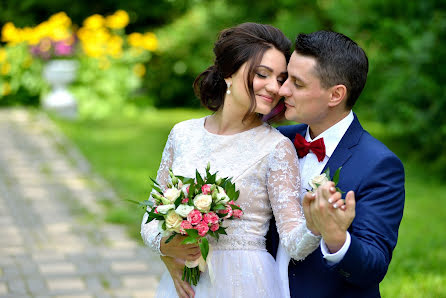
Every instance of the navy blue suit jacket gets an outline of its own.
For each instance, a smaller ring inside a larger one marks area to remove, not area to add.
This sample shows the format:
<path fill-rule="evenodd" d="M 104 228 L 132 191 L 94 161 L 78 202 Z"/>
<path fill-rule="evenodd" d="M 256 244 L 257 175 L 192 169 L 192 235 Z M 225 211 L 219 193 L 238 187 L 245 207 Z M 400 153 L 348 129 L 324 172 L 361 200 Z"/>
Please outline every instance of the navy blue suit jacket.
<path fill-rule="evenodd" d="M 385 276 L 392 256 L 392 252 L 397 242 L 398 230 L 402 217 L 405 197 L 404 184 L 404 169 L 400 160 L 384 145 L 363 129 L 355 115 L 354 120 L 341 140 L 328 162 L 325 168 L 329 167 L 332 176 L 337 168 L 342 167 L 338 185 L 340 189 L 346 192 L 354 190 L 356 200 L 356 216 L 349 229 L 351 236 L 351 244 L 342 261 L 333 266 L 328 265 L 323 257 L 319 247 L 303 261 L 290 260 L 289 271 L 289 283 L 292 297 L 380 297 L 379 284 Z M 279 131 L 292 140 L 298 132 L 305 137 L 307 125 L 279 126 Z M 276 256 L 279 239 L 273 220 L 267 238 L 267 246 L 272 255 Z"/>

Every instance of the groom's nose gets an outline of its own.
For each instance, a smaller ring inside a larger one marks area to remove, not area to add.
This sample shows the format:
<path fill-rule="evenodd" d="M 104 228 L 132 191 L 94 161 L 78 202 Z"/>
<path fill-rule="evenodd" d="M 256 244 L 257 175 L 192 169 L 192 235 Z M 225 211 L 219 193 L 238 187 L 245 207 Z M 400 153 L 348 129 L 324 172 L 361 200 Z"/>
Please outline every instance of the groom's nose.
<path fill-rule="evenodd" d="M 292 95 L 291 91 L 289 87 L 289 79 L 287 79 L 280 88 L 278 94 L 282 97 L 290 97 Z"/>

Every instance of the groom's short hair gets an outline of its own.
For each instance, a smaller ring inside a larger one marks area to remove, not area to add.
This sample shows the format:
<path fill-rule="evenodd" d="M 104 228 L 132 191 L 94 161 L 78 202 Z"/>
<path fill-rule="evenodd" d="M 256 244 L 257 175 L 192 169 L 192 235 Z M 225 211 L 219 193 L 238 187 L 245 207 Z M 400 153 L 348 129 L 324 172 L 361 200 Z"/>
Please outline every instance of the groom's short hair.
<path fill-rule="evenodd" d="M 341 84 L 346 86 L 347 90 L 347 96 L 346 107 L 352 108 L 363 89 L 366 82 L 368 70 L 368 59 L 363 49 L 348 37 L 340 33 L 327 31 L 319 31 L 308 34 L 299 34 L 296 39 L 295 44 L 295 50 L 298 54 L 315 58 L 317 62 L 315 69 L 323 88 L 328 88 L 335 85 Z"/>

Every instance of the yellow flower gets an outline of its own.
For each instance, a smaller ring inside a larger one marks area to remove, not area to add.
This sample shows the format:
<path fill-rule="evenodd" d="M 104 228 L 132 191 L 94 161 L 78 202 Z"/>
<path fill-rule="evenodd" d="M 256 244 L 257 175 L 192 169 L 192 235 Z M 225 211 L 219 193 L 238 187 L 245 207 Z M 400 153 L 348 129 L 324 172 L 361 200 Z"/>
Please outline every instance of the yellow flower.
<path fill-rule="evenodd" d="M 7 54 L 7 53 L 5 49 L 4 48 L 0 48 L 0 63 L 4 62 L 5 60 L 6 62 Z"/>
<path fill-rule="evenodd" d="M 122 47 L 123 41 L 121 37 L 117 35 L 114 35 L 110 37 L 110 38 L 107 45 L 108 53 L 110 55 L 115 58 L 120 58 L 122 55 Z"/>
<path fill-rule="evenodd" d="M 9 62 L 5 62 L 7 63 L 3 63 L 1 67 L 1 74 L 4 75 L 8 75 L 10 72 L 11 66 Z"/>
<path fill-rule="evenodd" d="M 157 39 L 155 34 L 151 32 L 148 32 L 144 34 L 143 39 L 143 47 L 147 50 L 151 51 L 155 51 L 158 47 L 158 39 Z"/>
<path fill-rule="evenodd" d="M 16 28 L 13 23 L 9 22 L 5 24 L 2 29 L 2 36 L 1 41 L 6 42 L 15 43 L 18 41 L 19 29 Z"/>
<path fill-rule="evenodd" d="M 121 29 L 127 26 L 129 22 L 129 16 L 126 11 L 122 10 L 117 10 L 114 14 L 107 17 L 106 16 L 105 23 L 106 21 L 106 26 L 112 29 Z"/>
<path fill-rule="evenodd" d="M 102 28 L 105 24 L 105 19 L 102 15 L 96 14 L 93 15 L 84 20 L 83 24 L 86 28 L 93 29 L 97 29 Z"/>
<path fill-rule="evenodd" d="M 140 33 L 134 32 L 136 33 L 133 33 L 129 34 L 128 39 L 129 44 L 134 47 L 142 47 L 143 43 L 143 35 Z"/>
<path fill-rule="evenodd" d="M 145 75 L 146 71 L 146 67 L 141 63 L 136 64 L 133 68 L 133 72 L 139 77 L 143 77 Z"/>
<path fill-rule="evenodd" d="M 9 82 L 4 82 L 3 85 L 2 92 L 2 96 L 6 96 L 10 94 L 11 92 L 11 86 Z"/>

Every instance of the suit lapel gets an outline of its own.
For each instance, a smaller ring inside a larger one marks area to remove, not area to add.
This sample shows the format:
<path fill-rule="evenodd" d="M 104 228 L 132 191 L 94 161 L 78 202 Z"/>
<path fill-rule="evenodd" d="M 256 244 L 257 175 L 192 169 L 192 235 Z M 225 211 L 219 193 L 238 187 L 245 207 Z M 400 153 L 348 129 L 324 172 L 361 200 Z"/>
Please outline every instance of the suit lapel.
<path fill-rule="evenodd" d="M 329 167 L 331 176 L 333 176 L 336 170 L 344 164 L 350 158 L 352 154 L 351 149 L 353 147 L 358 143 L 361 136 L 363 132 L 363 129 L 358 120 L 356 114 L 354 114 L 354 119 L 350 126 L 344 135 L 330 158 L 327 163 L 322 172 L 324 172 Z M 331 179 L 334 177 L 330 177 Z"/>

